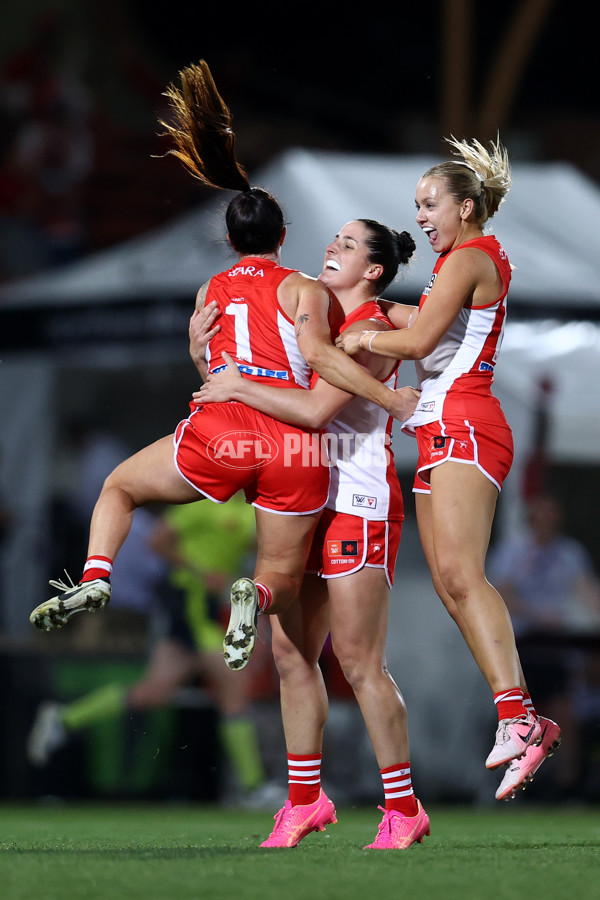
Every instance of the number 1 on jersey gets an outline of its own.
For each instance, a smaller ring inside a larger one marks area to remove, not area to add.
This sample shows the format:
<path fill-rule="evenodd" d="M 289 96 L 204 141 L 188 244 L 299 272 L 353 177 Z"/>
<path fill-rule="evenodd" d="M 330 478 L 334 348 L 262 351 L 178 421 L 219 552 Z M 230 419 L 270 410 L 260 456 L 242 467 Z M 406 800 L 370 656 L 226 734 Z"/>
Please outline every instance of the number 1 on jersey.
<path fill-rule="evenodd" d="M 248 306 L 244 303 L 230 303 L 225 309 L 225 313 L 234 317 L 234 322 L 236 346 L 236 354 L 237 358 L 252 362 L 252 355 L 250 345 L 248 322 Z"/>

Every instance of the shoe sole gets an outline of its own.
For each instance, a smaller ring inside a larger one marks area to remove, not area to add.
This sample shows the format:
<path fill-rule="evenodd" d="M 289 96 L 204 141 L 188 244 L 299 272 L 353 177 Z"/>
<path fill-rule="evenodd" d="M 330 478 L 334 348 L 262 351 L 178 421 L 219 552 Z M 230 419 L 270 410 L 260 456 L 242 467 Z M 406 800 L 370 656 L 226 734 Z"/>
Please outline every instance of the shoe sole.
<path fill-rule="evenodd" d="M 243 668 L 248 664 L 254 649 L 256 637 L 256 626 L 255 621 L 258 605 L 258 595 L 256 586 L 253 581 L 247 578 L 240 578 L 232 587 L 230 596 L 231 606 L 230 618 L 223 644 L 223 650 L 225 662 L 230 669 L 239 670 Z"/>
<path fill-rule="evenodd" d="M 499 801 L 503 801 L 507 802 L 515 798 L 518 791 L 526 789 L 527 785 L 533 781 L 535 775 L 544 761 L 552 756 L 561 745 L 561 738 L 557 738 L 550 746 L 545 756 L 540 761 L 537 767 L 518 784 L 513 786 L 505 792 L 497 797 L 495 798 Z"/>
<path fill-rule="evenodd" d="M 500 768 L 504 767 L 517 760 L 522 759 L 530 745 L 524 747 L 522 751 L 517 754 L 513 755 L 492 764 L 486 764 L 486 768 L 490 771 L 495 771 Z"/>
<path fill-rule="evenodd" d="M 364 846 L 363 849 L 388 850 L 406 850 L 415 844 L 423 844 L 424 837 L 430 837 L 431 832 L 429 827 L 427 830 L 423 832 L 417 837 L 410 841 L 410 843 L 403 846 L 377 846 L 376 841 L 373 844 Z"/>
<path fill-rule="evenodd" d="M 55 597 L 35 608 L 29 617 L 32 624 L 39 629 L 44 631 L 57 630 L 61 628 L 76 614 L 83 611 L 92 612 L 103 609 L 110 600 L 110 596 L 97 588 L 92 588 L 83 601 L 78 599 L 75 607 L 69 607 L 67 602 L 59 597 Z"/>

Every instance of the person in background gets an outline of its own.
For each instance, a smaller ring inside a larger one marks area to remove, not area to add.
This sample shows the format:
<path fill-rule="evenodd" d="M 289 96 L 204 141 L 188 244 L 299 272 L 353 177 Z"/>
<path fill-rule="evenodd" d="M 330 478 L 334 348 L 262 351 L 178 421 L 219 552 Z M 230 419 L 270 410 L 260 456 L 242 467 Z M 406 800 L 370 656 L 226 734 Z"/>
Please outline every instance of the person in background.
<path fill-rule="evenodd" d="M 258 736 L 249 708 L 250 681 L 222 667 L 223 617 L 224 596 L 237 570 L 251 567 L 255 546 L 254 512 L 239 494 L 224 505 L 196 503 L 166 509 L 147 536 L 146 555 L 162 560 L 162 580 L 156 587 L 152 605 L 149 611 L 151 646 L 147 668 L 140 680 L 132 684 L 110 683 L 66 704 L 46 701 L 39 706 L 28 740 L 28 756 L 32 765 L 45 766 L 54 752 L 68 741 L 71 735 L 108 718 L 165 707 L 175 702 L 182 688 L 198 684 L 207 690 L 219 713 L 219 735 L 222 754 L 231 771 L 239 800 L 251 803 L 268 802 L 281 793 L 268 779 L 262 760 Z"/>
<path fill-rule="evenodd" d="M 576 711 L 576 697 L 585 683 L 589 657 L 564 645 L 544 646 L 543 636 L 551 640 L 566 633 L 600 625 L 600 585 L 588 552 L 582 544 L 564 533 L 562 505 L 555 495 L 544 493 L 530 498 L 527 507 L 527 529 L 525 533 L 511 534 L 492 548 L 489 558 L 489 573 L 505 600 L 513 620 L 520 658 L 527 675 L 529 689 L 551 718 L 560 720 L 564 746 L 555 765 L 557 791 L 564 797 L 575 796 L 582 758 L 581 728 Z M 499 790 L 500 795 L 523 787 L 532 779 L 544 759 L 532 749 L 509 766 Z M 543 724 L 547 732 L 557 731 L 555 723 L 547 719 Z M 561 740 L 557 736 L 554 750 Z"/>

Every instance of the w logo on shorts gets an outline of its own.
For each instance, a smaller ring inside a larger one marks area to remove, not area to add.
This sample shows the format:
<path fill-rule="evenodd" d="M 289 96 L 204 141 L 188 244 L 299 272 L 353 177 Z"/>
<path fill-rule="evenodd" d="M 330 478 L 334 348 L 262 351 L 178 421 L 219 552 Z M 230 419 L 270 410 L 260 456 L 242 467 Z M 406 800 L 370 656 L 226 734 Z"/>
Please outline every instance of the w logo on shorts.
<path fill-rule="evenodd" d="M 358 556 L 358 542 L 355 540 L 350 540 L 348 541 L 327 541 L 327 552 L 329 557 L 350 556 Z"/>

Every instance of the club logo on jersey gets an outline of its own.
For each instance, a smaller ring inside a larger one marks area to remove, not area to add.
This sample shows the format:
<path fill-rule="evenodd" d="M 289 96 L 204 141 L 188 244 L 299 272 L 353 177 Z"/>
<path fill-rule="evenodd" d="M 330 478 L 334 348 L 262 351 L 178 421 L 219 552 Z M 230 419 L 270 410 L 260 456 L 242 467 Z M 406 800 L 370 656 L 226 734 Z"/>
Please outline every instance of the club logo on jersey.
<path fill-rule="evenodd" d="M 361 508 L 366 508 L 375 509 L 377 506 L 377 498 L 354 494 L 352 500 L 352 505 Z"/>
<path fill-rule="evenodd" d="M 332 558 L 339 557 L 350 557 L 358 555 L 358 541 L 354 540 L 344 541 L 335 541 L 327 541 L 327 550 L 328 556 Z"/>
<path fill-rule="evenodd" d="M 241 469 L 247 469 L 263 467 L 267 465 L 277 457 L 279 449 L 272 439 L 262 433 L 246 430 L 236 430 L 221 434 L 211 439 L 207 445 L 207 453 L 216 463 L 226 468 Z"/>
<path fill-rule="evenodd" d="M 447 437 L 440 435 L 436 435 L 430 439 L 429 445 L 430 457 L 438 457 L 443 455 L 446 445 Z"/>
<path fill-rule="evenodd" d="M 431 277 L 430 281 L 424 289 L 423 291 L 423 295 L 427 296 L 430 292 L 432 288 L 437 277 L 437 273 L 434 273 Z"/>

